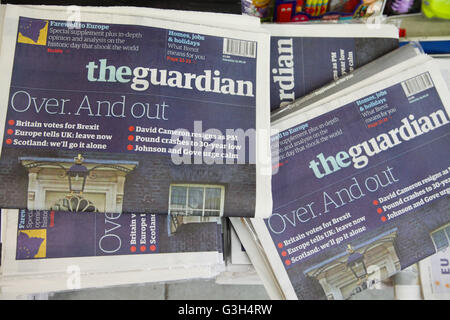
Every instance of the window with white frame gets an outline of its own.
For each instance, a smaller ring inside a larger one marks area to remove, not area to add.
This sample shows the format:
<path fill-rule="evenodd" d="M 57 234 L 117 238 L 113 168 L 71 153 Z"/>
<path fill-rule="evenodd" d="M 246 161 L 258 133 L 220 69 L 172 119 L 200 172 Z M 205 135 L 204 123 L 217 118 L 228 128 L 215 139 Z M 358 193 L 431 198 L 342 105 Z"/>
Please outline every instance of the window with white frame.
<path fill-rule="evenodd" d="M 449 246 L 450 244 L 450 224 L 448 224 L 434 231 L 430 234 L 437 251 L 439 251 Z"/>
<path fill-rule="evenodd" d="M 172 184 L 170 187 L 169 213 L 172 214 L 182 215 L 209 216 L 223 216 L 224 196 L 224 187 L 216 185 L 179 184 Z"/>

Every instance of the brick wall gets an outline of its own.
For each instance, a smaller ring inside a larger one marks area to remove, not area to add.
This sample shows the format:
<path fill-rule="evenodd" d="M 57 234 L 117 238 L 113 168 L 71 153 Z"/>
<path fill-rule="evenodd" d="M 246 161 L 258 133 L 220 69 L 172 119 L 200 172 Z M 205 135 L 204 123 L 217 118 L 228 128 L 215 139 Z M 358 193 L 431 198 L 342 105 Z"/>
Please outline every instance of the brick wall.
<path fill-rule="evenodd" d="M 255 165 L 174 165 L 168 156 L 154 154 L 148 155 L 122 154 L 124 155 L 91 153 L 82 153 L 86 159 L 114 159 L 139 161 L 139 164 L 135 170 L 127 175 L 124 191 L 123 210 L 133 212 L 167 213 L 169 200 L 169 188 L 171 183 L 191 183 L 224 185 L 225 189 L 225 195 L 224 214 L 232 216 L 254 213 L 255 191 Z M 77 152 L 55 151 L 36 151 L 30 152 L 29 150 L 13 148 L 4 148 L 0 161 L 0 203 L 9 208 L 25 208 L 27 201 L 28 177 L 26 169 L 18 162 L 18 158 L 26 156 L 41 157 L 72 158 L 76 156 Z"/>
<path fill-rule="evenodd" d="M 450 223 L 450 196 L 447 196 L 433 202 L 427 207 L 418 209 L 395 219 L 374 230 L 365 233 L 360 237 L 351 241 L 352 246 L 354 247 L 371 239 L 384 232 L 398 227 L 398 235 L 396 241 L 396 248 L 402 269 L 423 259 L 426 257 L 435 253 L 435 249 L 430 236 L 431 232 L 444 225 Z M 303 274 L 304 270 L 323 261 L 346 251 L 347 242 L 326 251 L 326 253 L 315 256 L 301 263 L 296 267 L 288 270 L 288 275 L 293 283 L 294 289 L 300 299 L 326 299 L 325 295 L 318 281 Z"/>
<path fill-rule="evenodd" d="M 0 203 L 4 204 L 4 208 L 24 208 L 27 202 L 28 174 L 26 170 L 18 161 L 18 157 L 21 156 L 21 150 L 16 149 L 3 153 L 0 162 Z"/>
<path fill-rule="evenodd" d="M 219 252 L 223 251 L 221 239 L 221 230 L 222 226 L 214 222 L 202 223 L 190 223 L 181 225 L 177 230 L 177 232 L 168 237 L 167 228 L 167 216 L 159 216 L 158 222 L 159 232 L 159 244 L 161 252 L 168 252 L 172 253 L 181 252 L 210 251 L 218 250 Z"/>

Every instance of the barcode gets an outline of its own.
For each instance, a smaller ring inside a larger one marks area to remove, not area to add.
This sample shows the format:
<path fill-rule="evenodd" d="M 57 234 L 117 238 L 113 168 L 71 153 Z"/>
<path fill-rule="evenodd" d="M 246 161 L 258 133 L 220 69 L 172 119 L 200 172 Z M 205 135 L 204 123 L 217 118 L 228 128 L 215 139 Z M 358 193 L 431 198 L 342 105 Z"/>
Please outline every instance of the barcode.
<path fill-rule="evenodd" d="M 408 97 L 423 91 L 429 88 L 433 87 L 433 83 L 429 74 L 430 73 L 423 73 L 423 74 L 408 80 L 402 82 L 401 84 L 406 95 Z"/>
<path fill-rule="evenodd" d="M 223 54 L 243 56 L 244 57 L 255 58 L 256 56 L 256 43 L 257 42 L 234 39 L 224 38 L 223 49 Z"/>

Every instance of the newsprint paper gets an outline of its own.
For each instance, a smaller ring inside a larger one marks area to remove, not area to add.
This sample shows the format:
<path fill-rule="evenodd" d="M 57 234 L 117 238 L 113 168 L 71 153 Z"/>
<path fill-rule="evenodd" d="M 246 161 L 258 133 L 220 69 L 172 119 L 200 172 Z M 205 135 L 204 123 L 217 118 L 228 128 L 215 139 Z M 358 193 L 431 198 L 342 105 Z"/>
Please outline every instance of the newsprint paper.
<path fill-rule="evenodd" d="M 218 275 L 224 268 L 222 240 L 222 226 L 214 222 L 181 223 L 176 230 L 168 231 L 171 227 L 168 215 L 123 213 L 79 213 L 18 209 L 3 209 L 1 213 L 2 221 L 1 225 L 3 242 L 1 257 L 0 298 L 5 294 L 26 294 L 118 285 L 193 279 L 194 278 L 212 278 Z"/>
<path fill-rule="evenodd" d="M 449 244 L 442 231 L 447 231 L 450 224 L 449 184 L 450 180 L 450 119 L 450 95 L 436 62 L 425 54 L 417 54 L 405 62 L 403 70 L 388 69 L 366 81 L 366 85 L 322 104 L 318 101 L 315 107 L 301 109 L 274 122 L 273 127 L 278 130 L 279 156 L 274 166 L 278 169 L 272 179 L 274 210 L 269 219 L 250 219 L 255 236 L 254 243 L 260 243 L 262 253 L 267 259 L 277 284 L 285 299 L 347 299 L 387 278 L 399 271 L 433 254 Z M 246 251 L 252 259 L 252 251 Z M 245 246 L 244 238 L 238 233 Z"/>
<path fill-rule="evenodd" d="M 427 300 L 450 300 L 450 247 L 448 247 L 439 251 L 433 255 L 419 262 L 420 279 L 421 283 L 423 298 Z M 450 227 L 447 227 L 447 231 L 441 229 L 441 233 L 446 232 L 448 238 L 450 234 Z"/>
<path fill-rule="evenodd" d="M 270 105 L 272 111 L 279 108 L 290 104 L 296 100 L 332 81 L 344 76 L 356 69 L 393 50 L 398 48 L 398 29 L 393 25 L 376 24 L 325 24 L 262 24 L 262 28 L 266 29 L 271 35 L 270 71 L 271 75 L 270 88 Z"/>
<path fill-rule="evenodd" d="M 212 17 L 207 17 L 202 25 L 171 21 L 162 13 L 157 20 L 144 10 L 141 17 L 136 10 L 124 10 L 124 16 L 108 8 L 103 14 L 92 8 L 81 9 L 78 16 L 53 8 L 6 5 L 1 52 L 0 102 L 1 143 L 0 207 L 64 211 L 131 212 L 210 217 L 229 216 L 268 217 L 271 212 L 269 121 L 268 83 L 269 35 L 259 30 L 255 24 L 244 17 L 242 29 L 224 27 L 222 14 L 218 28 L 211 26 Z"/>

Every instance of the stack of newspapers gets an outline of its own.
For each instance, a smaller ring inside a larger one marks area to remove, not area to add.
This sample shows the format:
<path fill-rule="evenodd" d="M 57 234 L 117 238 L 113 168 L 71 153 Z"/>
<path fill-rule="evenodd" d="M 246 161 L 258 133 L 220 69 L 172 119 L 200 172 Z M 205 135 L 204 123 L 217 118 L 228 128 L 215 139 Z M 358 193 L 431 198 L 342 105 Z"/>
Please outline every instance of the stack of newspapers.
<path fill-rule="evenodd" d="M 420 269 L 424 289 L 419 295 L 439 298 L 448 293 L 448 247 L 450 240 L 450 124 L 449 61 L 428 57 L 416 43 L 398 48 L 398 28 L 388 24 L 261 24 L 258 18 L 238 15 L 125 7 L 5 6 L 0 7 L 0 140 L 0 205 L 1 211 L 0 298 L 14 298 L 43 292 L 198 279 L 214 279 L 219 284 L 263 284 L 271 299 L 350 299 L 369 289 L 379 289 L 391 277 L 412 266 Z"/>
<path fill-rule="evenodd" d="M 278 157 L 274 162 L 274 174 L 272 178 L 273 212 L 269 219 L 230 218 L 271 297 L 279 299 L 350 299 L 366 289 L 379 289 L 385 280 L 410 266 L 419 265 L 422 284 L 403 285 L 401 281 L 395 287 L 399 298 L 449 298 L 448 251 L 450 228 L 449 175 L 450 154 L 449 125 L 449 60 L 432 59 L 412 44 L 396 50 L 273 113 L 271 127 L 279 133 L 272 150 L 277 150 Z"/>

